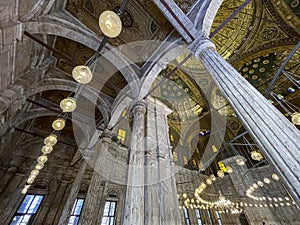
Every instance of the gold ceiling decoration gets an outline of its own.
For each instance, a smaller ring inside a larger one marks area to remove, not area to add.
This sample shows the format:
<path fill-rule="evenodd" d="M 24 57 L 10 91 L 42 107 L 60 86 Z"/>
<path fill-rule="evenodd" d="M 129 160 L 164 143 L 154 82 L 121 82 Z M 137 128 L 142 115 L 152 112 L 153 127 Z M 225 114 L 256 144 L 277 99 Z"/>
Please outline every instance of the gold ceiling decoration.
<path fill-rule="evenodd" d="M 269 1 L 275 10 L 279 15 L 282 20 L 287 24 L 293 28 L 299 35 L 300 33 L 300 1 L 298 0 L 269 0 Z"/>
<path fill-rule="evenodd" d="M 251 26 L 253 21 L 254 5 L 253 1 L 249 4 L 236 16 L 225 26 L 222 29 L 222 31 L 217 33 L 212 39 L 218 51 L 225 59 L 229 58 L 240 45 L 244 42 L 246 37 L 248 33 L 251 29 Z M 211 31 L 215 30 L 221 23 L 233 13 L 233 11 L 237 9 L 240 5 L 244 3 L 244 0 L 225 0 L 220 7 L 219 12 L 216 16 L 212 25 Z"/>

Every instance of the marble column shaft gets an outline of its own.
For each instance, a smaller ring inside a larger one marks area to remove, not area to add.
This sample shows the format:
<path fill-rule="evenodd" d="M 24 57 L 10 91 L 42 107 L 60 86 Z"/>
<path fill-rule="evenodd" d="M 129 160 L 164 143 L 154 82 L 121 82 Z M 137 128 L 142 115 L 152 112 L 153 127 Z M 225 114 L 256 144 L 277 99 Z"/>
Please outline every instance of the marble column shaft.
<path fill-rule="evenodd" d="M 147 114 L 147 123 L 146 127 L 147 133 L 146 141 L 145 164 L 145 190 L 144 188 L 145 194 L 145 225 L 151 225 L 155 224 L 160 225 L 160 217 L 161 217 L 159 205 L 160 200 L 159 199 L 159 187 L 158 172 L 157 151 L 158 145 L 156 139 L 156 131 L 154 119 L 156 114 L 153 105 L 148 101 Z"/>
<path fill-rule="evenodd" d="M 145 185 L 145 194 L 148 198 L 145 197 L 145 219 L 148 223 L 144 224 L 154 224 L 166 225 L 181 224 L 178 200 L 177 197 L 177 191 L 175 181 L 175 174 L 173 166 L 171 149 L 169 139 L 167 116 L 171 111 L 165 104 L 156 99 L 148 98 L 147 128 L 147 152 L 151 150 L 152 167 L 149 167 L 147 171 L 152 177 L 151 185 Z M 147 178 L 148 174 L 146 172 L 145 177 Z M 152 209 L 148 213 L 147 209 Z"/>
<path fill-rule="evenodd" d="M 98 199 L 101 197 L 100 194 L 101 173 L 104 167 L 105 160 L 108 149 L 111 143 L 111 133 L 110 131 L 106 129 L 102 134 L 98 149 L 96 149 L 97 153 L 96 158 L 94 165 L 94 171 L 91 179 L 90 182 L 84 205 L 82 211 L 80 219 L 78 225 L 95 225 L 98 213 L 97 210 L 95 210 Z"/>
<path fill-rule="evenodd" d="M 133 123 L 131 143 L 130 147 L 129 162 L 127 174 L 127 184 L 125 200 L 124 206 L 123 225 L 144 225 L 144 164 L 145 146 L 144 142 L 145 128 L 145 121 L 146 105 L 143 101 L 138 101 L 133 107 L 132 114 L 133 112 Z"/>
<path fill-rule="evenodd" d="M 78 194 L 82 180 L 83 180 L 86 169 L 86 161 L 82 161 L 79 169 L 78 173 L 77 173 L 72 185 L 68 198 L 61 215 L 58 225 L 64 225 L 68 223 L 72 210 L 74 204 Z"/>
<path fill-rule="evenodd" d="M 268 101 L 261 93 L 257 90 L 245 79 L 226 61 L 217 53 L 209 39 L 203 38 L 199 43 L 198 49 L 194 52 L 197 58 L 198 56 L 211 75 L 219 89 L 228 100 L 245 127 L 259 147 L 262 152 L 269 162 L 273 164 L 277 170 L 282 180 L 299 206 L 300 204 L 300 141 L 300 132 L 289 120 L 272 105 Z"/>

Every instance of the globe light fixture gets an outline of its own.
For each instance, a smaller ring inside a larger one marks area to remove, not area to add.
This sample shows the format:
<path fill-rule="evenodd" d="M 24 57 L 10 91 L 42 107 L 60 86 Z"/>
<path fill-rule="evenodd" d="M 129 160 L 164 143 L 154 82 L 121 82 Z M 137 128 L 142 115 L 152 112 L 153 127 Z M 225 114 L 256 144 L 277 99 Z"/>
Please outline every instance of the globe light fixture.
<path fill-rule="evenodd" d="M 258 181 L 257 184 L 261 187 L 265 186 L 263 185 L 265 184 L 261 181 Z"/>
<path fill-rule="evenodd" d="M 44 144 L 47 145 L 53 146 L 54 145 L 57 143 L 57 136 L 53 134 L 50 135 L 44 139 Z"/>
<path fill-rule="evenodd" d="M 216 178 L 214 174 L 211 174 L 210 177 L 211 180 L 214 181 L 216 180 Z"/>
<path fill-rule="evenodd" d="M 205 183 L 201 183 L 200 186 L 201 187 L 204 189 L 206 188 L 206 184 Z"/>
<path fill-rule="evenodd" d="M 252 151 L 251 153 L 251 157 L 253 160 L 260 161 L 264 158 L 263 157 L 261 153 L 255 150 L 256 151 Z"/>
<path fill-rule="evenodd" d="M 72 71 L 72 75 L 75 81 L 79 82 L 77 83 L 85 84 L 89 83 L 92 79 L 93 76 L 91 71 L 89 67 L 84 65 L 79 65 L 81 66 L 76 66 Z"/>
<path fill-rule="evenodd" d="M 38 163 L 37 165 L 36 163 L 35 169 L 40 170 L 44 167 L 44 164 L 42 163 Z"/>
<path fill-rule="evenodd" d="M 28 190 L 27 188 L 23 188 L 21 192 L 22 194 L 26 194 Z"/>
<path fill-rule="evenodd" d="M 61 118 L 56 119 L 54 122 L 53 120 L 52 127 L 53 129 L 58 131 L 63 129 L 65 126 L 65 120 Z"/>
<path fill-rule="evenodd" d="M 31 171 L 31 175 L 37 176 L 39 174 L 39 170 L 35 169 Z"/>
<path fill-rule="evenodd" d="M 272 179 L 276 181 L 280 181 L 278 180 L 280 179 L 278 175 L 274 173 L 273 175 L 272 173 Z"/>
<path fill-rule="evenodd" d="M 264 182 L 267 184 L 268 184 L 272 181 L 268 178 L 264 178 Z"/>
<path fill-rule="evenodd" d="M 225 177 L 224 176 L 224 172 L 220 170 L 217 172 L 217 175 L 221 178 Z"/>
<path fill-rule="evenodd" d="M 296 125 L 300 125 L 300 113 L 299 112 L 295 112 L 297 113 L 294 113 L 291 115 L 291 119 L 292 123 Z"/>
<path fill-rule="evenodd" d="M 39 156 L 37 160 L 38 162 L 39 163 L 44 164 L 46 161 L 47 163 L 48 157 L 45 155 L 41 155 L 43 156 Z"/>
<path fill-rule="evenodd" d="M 35 179 L 36 177 L 36 175 L 31 175 L 33 174 L 29 175 L 29 178 L 27 179 Z"/>
<path fill-rule="evenodd" d="M 209 178 L 207 178 L 206 181 L 207 184 L 210 185 L 212 184 L 212 180 Z"/>
<path fill-rule="evenodd" d="M 233 171 L 232 167 L 230 166 L 226 166 L 226 169 L 227 173 L 232 173 Z"/>
<path fill-rule="evenodd" d="M 236 159 L 236 161 L 237 165 L 241 166 L 245 165 L 245 163 L 243 159 L 241 158 L 240 158 Z"/>
<path fill-rule="evenodd" d="M 68 97 L 66 98 L 62 100 L 61 99 L 60 106 L 60 107 L 63 111 L 64 112 L 73 112 L 76 108 L 76 100 L 74 98 Z"/>
<path fill-rule="evenodd" d="M 36 177 L 29 177 L 26 182 L 28 183 L 26 184 L 32 184 L 34 182 L 35 178 Z M 25 194 L 27 192 L 26 190 Z"/>
<path fill-rule="evenodd" d="M 53 149 L 53 147 L 49 145 L 45 145 L 41 148 L 43 149 L 41 150 L 43 154 L 46 154 L 44 155 L 51 153 Z"/>
<path fill-rule="evenodd" d="M 109 10 L 102 12 L 99 18 L 99 26 L 101 31 L 104 35 L 108 37 L 113 38 L 117 37 L 121 33 L 122 27 L 122 23 L 120 17 L 114 12 Z"/>

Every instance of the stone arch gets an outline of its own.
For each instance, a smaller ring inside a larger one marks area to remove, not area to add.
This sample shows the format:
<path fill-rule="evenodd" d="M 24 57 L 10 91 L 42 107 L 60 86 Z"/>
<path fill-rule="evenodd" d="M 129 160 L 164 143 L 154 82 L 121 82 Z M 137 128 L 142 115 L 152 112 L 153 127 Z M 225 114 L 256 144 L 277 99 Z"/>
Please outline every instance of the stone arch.
<path fill-rule="evenodd" d="M 186 49 L 183 45 L 179 45 L 179 41 L 181 41 L 177 39 L 166 46 L 164 46 L 164 51 L 159 54 L 156 58 L 155 62 L 144 77 L 141 83 L 140 91 L 138 99 L 143 99 L 147 94 L 149 91 L 151 86 L 161 71 L 162 69 L 166 68 L 167 64 L 171 62 L 173 60 L 178 56 L 188 52 L 187 47 Z"/>
<path fill-rule="evenodd" d="M 224 0 L 216 0 L 212 1 L 206 1 L 206 4 L 203 4 L 197 14 L 195 18 L 195 20 L 194 24 L 197 30 L 202 31 L 208 36 L 209 36 L 211 27 L 214 19 L 223 1 Z"/>
<path fill-rule="evenodd" d="M 79 22 L 72 17 L 66 14 L 59 17 L 55 15 L 42 16 L 38 22 L 33 21 L 25 23 L 26 30 L 30 33 L 46 34 L 64 37 L 82 44 L 92 49 L 96 50 L 103 39 L 98 37 L 95 33 L 93 33 Z M 138 89 L 138 84 L 136 81 L 139 79 L 135 71 L 129 65 L 129 60 L 124 57 L 119 51 L 108 44 L 107 43 L 104 49 L 103 48 L 104 53 L 102 56 L 106 58 L 119 70 L 126 80 L 131 88 L 131 92 L 133 96 L 137 93 Z"/>
<path fill-rule="evenodd" d="M 57 113 L 48 110 L 43 108 L 36 108 L 38 109 L 34 109 L 30 110 L 24 114 L 14 122 L 14 125 L 17 126 L 17 125 L 36 118 L 40 117 L 53 116 L 57 116 Z M 72 119 L 72 123 L 73 122 L 79 127 L 81 131 L 87 139 L 88 140 L 89 140 L 91 131 L 88 130 L 89 127 L 87 126 L 79 120 L 79 115 L 75 115 L 75 118 L 73 115 Z M 70 120 L 72 118 L 66 118 Z"/>
<path fill-rule="evenodd" d="M 49 79 L 44 79 L 32 85 L 24 94 L 25 98 L 29 98 L 28 97 L 47 90 L 58 90 L 71 91 L 75 91 L 77 86 L 77 83 L 73 81 L 63 79 L 55 78 L 47 78 Z M 99 100 L 100 104 L 96 104 L 97 107 L 100 111 L 103 117 L 105 123 L 107 124 L 109 120 L 109 115 L 110 113 L 106 109 L 110 109 L 109 102 L 104 99 L 104 95 L 102 96 L 98 96 L 99 93 L 95 91 L 88 87 L 87 86 L 81 94 L 92 103 L 96 103 Z"/>

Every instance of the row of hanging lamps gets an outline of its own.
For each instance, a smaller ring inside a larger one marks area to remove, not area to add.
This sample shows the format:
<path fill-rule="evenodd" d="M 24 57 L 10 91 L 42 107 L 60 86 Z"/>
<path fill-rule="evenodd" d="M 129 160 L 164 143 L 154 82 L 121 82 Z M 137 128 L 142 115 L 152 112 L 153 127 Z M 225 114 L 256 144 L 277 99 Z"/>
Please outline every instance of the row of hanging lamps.
<path fill-rule="evenodd" d="M 54 122 L 53 120 L 52 127 L 53 129 L 57 131 L 58 131 L 62 130 L 65 126 L 65 119 L 61 118 L 56 119 Z"/>
<path fill-rule="evenodd" d="M 26 194 L 28 189 L 34 181 L 39 172 L 44 166 L 48 159 L 48 155 L 53 151 L 53 147 L 57 142 L 57 135 L 51 134 L 44 139 L 44 145 L 41 150 L 43 154 L 38 157 L 36 166 L 31 172 L 26 182 L 26 184 L 22 190 L 22 194 Z M 104 35 L 110 38 L 114 38 L 118 36 L 121 32 L 122 28 L 122 23 L 120 18 L 115 12 L 111 11 L 104 11 L 99 18 L 99 26 L 101 30 Z M 92 72 L 88 65 L 80 65 L 73 68 L 72 73 L 74 80 L 80 84 L 88 84 L 92 80 L 93 76 Z M 76 98 L 68 97 L 60 101 L 60 107 L 64 113 L 72 112 L 77 108 L 76 102 Z M 65 126 L 66 121 L 65 118 L 58 118 L 52 122 L 52 128 L 56 131 L 61 131 Z M 99 48 L 96 54 L 99 54 Z"/>
<path fill-rule="evenodd" d="M 76 108 L 77 107 L 76 103 L 76 99 L 71 97 L 68 97 L 66 98 L 62 100 L 61 99 L 60 106 L 60 107 L 63 111 L 64 112 L 73 112 Z"/>
<path fill-rule="evenodd" d="M 122 28 L 122 23 L 120 18 L 115 12 L 107 10 L 107 11 L 102 12 L 99 18 L 99 26 L 102 33 L 106 36 L 110 38 L 114 38 L 120 35 Z M 73 75 L 74 80 L 81 84 L 88 84 L 92 79 L 93 75 L 91 69 L 86 65 L 81 65 L 75 67 L 72 72 L 72 77 Z"/>

